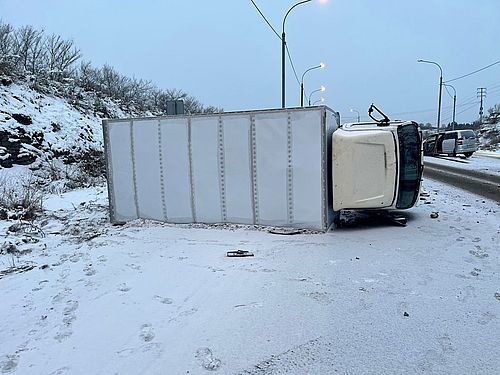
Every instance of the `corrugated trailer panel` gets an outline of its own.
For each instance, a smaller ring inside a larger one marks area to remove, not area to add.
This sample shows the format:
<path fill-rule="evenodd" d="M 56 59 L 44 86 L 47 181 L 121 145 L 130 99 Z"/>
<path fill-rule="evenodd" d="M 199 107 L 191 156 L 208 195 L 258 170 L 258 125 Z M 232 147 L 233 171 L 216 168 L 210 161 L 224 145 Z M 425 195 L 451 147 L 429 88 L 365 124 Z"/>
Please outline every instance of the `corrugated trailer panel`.
<path fill-rule="evenodd" d="M 322 181 L 322 149 L 318 146 L 319 141 L 322 137 L 322 126 L 307 126 L 312 123 L 321 124 L 321 112 L 316 111 L 314 112 L 294 112 L 292 115 L 292 147 L 293 183 L 292 187 L 293 191 L 293 226 L 302 227 L 310 225 L 320 226 L 323 221 L 324 208 L 322 206 L 322 183 L 311 183 L 311 181 Z M 319 197 L 319 199 L 304 199 L 301 197 Z"/>
<path fill-rule="evenodd" d="M 132 123 L 133 141 L 133 155 L 134 179 L 137 192 L 137 204 L 138 216 L 142 218 L 158 220 L 165 220 L 162 208 L 162 201 L 160 165 L 160 160 L 158 130 L 159 120 L 146 120 L 139 123 Z"/>
<path fill-rule="evenodd" d="M 193 222 L 191 187 L 189 161 L 189 141 L 188 122 L 186 118 L 178 117 L 167 118 L 161 120 L 161 142 L 163 187 L 164 193 L 164 202 L 166 214 L 166 221 L 177 223 L 188 223 Z"/>
<path fill-rule="evenodd" d="M 140 218 L 147 218 L 176 223 L 202 222 L 209 223 L 229 222 L 247 224 L 257 224 L 326 230 L 331 222 L 330 208 L 328 193 L 327 148 L 329 138 L 334 130 L 328 120 L 334 113 L 326 107 L 315 108 L 254 111 L 216 114 L 103 121 L 107 162 L 111 220 L 116 222 Z"/>
<path fill-rule="evenodd" d="M 282 226 L 290 224 L 287 215 L 287 126 L 287 114 L 279 112 L 258 114 L 255 117 L 255 135 L 254 139 L 256 146 L 255 158 L 256 160 L 256 167 L 255 176 L 257 188 L 256 200 L 255 204 L 256 208 L 256 223 L 266 225 L 275 225 Z"/>
<path fill-rule="evenodd" d="M 192 179 L 196 221 L 199 222 L 214 223 L 223 222 L 221 211 L 221 187 L 219 181 L 220 178 L 218 158 L 218 131 L 219 119 L 216 117 L 200 117 L 191 119 L 190 123 L 191 131 Z"/>
<path fill-rule="evenodd" d="M 226 216 L 227 222 L 250 224 L 254 224 L 252 183 L 250 142 L 251 116 L 224 116 L 223 121 L 223 135 L 224 153 L 223 166 L 225 173 L 224 180 L 225 188 Z"/>
<path fill-rule="evenodd" d="M 111 217 L 112 221 L 127 221 L 138 217 L 135 201 L 136 200 L 135 189 L 133 185 L 133 176 L 131 139 L 130 135 L 131 129 L 131 122 L 111 123 L 104 122 L 104 136 L 106 151 L 106 155 L 108 170 L 108 193 Z"/>

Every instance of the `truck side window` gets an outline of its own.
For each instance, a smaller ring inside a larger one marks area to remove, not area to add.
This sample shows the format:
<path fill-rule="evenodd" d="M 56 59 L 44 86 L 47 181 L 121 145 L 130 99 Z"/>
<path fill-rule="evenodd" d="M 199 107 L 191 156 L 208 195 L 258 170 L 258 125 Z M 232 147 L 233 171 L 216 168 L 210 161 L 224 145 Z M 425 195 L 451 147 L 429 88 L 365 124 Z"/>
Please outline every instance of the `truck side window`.
<path fill-rule="evenodd" d="M 420 135 L 417 124 L 408 124 L 398 128 L 398 135 L 400 158 L 400 165 L 399 188 L 396 206 L 399 209 L 404 209 L 412 207 L 415 203 L 418 197 L 419 190 L 422 172 L 422 164 L 420 148 L 421 142 Z"/>

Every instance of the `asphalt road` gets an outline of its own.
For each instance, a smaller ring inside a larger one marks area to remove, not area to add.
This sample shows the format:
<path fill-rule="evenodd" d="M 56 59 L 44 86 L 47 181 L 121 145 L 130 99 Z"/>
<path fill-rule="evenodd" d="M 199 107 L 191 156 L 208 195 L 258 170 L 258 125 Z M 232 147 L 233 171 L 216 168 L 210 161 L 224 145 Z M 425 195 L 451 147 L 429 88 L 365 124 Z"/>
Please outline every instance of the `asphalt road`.
<path fill-rule="evenodd" d="M 500 176 L 492 174 L 473 170 L 469 170 L 433 163 L 426 160 L 424 166 L 424 178 L 427 178 L 443 182 L 471 192 L 500 203 Z"/>

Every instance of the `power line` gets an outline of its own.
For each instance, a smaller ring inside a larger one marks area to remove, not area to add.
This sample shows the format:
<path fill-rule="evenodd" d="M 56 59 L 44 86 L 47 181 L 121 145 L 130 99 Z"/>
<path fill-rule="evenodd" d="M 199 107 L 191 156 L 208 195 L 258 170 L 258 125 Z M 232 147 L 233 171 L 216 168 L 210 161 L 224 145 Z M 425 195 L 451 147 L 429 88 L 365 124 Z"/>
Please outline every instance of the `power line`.
<path fill-rule="evenodd" d="M 256 9 L 264 20 L 276 35 L 281 41 L 283 39 L 267 19 L 263 13 L 261 11 L 253 0 L 250 0 Z M 290 52 L 288 48 L 288 45 L 285 45 L 287 54 L 294 74 L 297 81 L 300 86 L 300 82 L 293 63 Z"/>
<path fill-rule="evenodd" d="M 461 111 L 455 114 L 457 115 L 461 114 L 475 107 L 476 107 L 477 103 L 474 104 Z"/>
<path fill-rule="evenodd" d="M 280 35 L 278 33 L 270 23 L 264 15 L 260 10 L 256 4 L 253 0 L 250 0 L 259 13 L 268 25 L 280 40 L 282 39 Z"/>
<path fill-rule="evenodd" d="M 490 67 L 500 63 L 500 60 L 497 61 L 484 67 L 467 74 L 464 75 L 450 80 L 445 81 L 445 83 L 446 83 L 458 80 L 474 74 L 484 70 Z"/>
<path fill-rule="evenodd" d="M 293 72 L 298 84 L 300 85 L 300 80 L 299 82 L 298 76 L 295 69 L 290 53 L 288 47 L 288 45 L 286 45 L 286 51 L 292 68 Z"/>

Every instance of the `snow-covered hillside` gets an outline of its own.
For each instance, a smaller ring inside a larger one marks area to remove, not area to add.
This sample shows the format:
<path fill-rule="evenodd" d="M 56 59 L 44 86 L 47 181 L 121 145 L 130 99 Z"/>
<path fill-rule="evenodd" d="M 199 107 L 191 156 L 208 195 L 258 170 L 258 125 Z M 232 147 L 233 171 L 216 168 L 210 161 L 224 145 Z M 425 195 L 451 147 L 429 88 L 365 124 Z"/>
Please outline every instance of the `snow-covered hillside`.
<path fill-rule="evenodd" d="M 37 92 L 27 85 L 12 83 L 6 79 L 0 86 L 0 166 L 9 167 L 13 164 L 30 164 L 37 158 L 77 155 L 88 149 L 102 149 L 102 135 L 101 120 L 102 114 L 91 100 L 91 96 L 81 96 L 79 101 L 71 103 L 61 98 Z M 126 116 L 115 103 L 109 100 L 101 100 L 100 105 L 104 103 L 106 107 L 106 114 L 113 117 L 122 117 Z"/>

